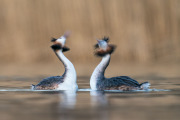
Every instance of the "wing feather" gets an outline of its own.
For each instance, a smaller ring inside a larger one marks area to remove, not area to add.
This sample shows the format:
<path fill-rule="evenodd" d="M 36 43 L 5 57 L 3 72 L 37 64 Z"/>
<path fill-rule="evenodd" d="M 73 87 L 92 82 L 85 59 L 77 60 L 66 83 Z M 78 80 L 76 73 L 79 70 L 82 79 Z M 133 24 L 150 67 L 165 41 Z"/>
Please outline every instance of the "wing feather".
<path fill-rule="evenodd" d="M 35 87 L 37 89 L 56 89 L 54 88 L 58 87 L 59 84 L 64 82 L 63 79 L 63 77 L 61 76 L 51 76 L 53 77 L 49 77 L 44 79 L 38 83 Z"/>
<path fill-rule="evenodd" d="M 130 86 L 135 87 L 139 87 L 140 85 L 137 81 L 127 76 L 117 76 L 119 77 L 106 78 L 101 81 L 102 82 L 97 83 L 98 88 L 102 90 L 103 89 L 112 88 L 115 87 L 113 88 L 124 86 L 128 86 L 132 87 Z"/>

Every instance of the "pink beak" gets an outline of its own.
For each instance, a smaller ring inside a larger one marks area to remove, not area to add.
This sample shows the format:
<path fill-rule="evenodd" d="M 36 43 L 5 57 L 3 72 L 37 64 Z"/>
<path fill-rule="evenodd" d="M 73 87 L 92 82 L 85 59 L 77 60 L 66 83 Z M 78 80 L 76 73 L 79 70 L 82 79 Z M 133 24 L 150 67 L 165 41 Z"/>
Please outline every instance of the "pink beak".
<path fill-rule="evenodd" d="M 65 39 L 66 38 L 70 36 L 71 32 L 70 31 L 66 31 L 64 34 Z"/>
<path fill-rule="evenodd" d="M 99 42 L 101 41 L 97 39 L 98 44 Z"/>

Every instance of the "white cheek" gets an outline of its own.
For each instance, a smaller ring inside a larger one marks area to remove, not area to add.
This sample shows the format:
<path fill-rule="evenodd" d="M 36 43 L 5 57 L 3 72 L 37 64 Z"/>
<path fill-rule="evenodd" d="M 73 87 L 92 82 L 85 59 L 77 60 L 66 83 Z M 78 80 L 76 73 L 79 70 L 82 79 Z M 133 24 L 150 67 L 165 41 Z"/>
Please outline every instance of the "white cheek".
<path fill-rule="evenodd" d="M 101 41 L 100 47 L 104 50 L 106 50 L 108 45 L 107 43 L 103 41 L 102 43 Z"/>
<path fill-rule="evenodd" d="M 61 42 L 62 44 L 62 39 L 57 39 L 57 42 Z"/>
<path fill-rule="evenodd" d="M 67 39 L 60 38 L 62 39 L 57 39 L 57 42 L 61 43 L 64 47 L 65 41 Z"/>
<path fill-rule="evenodd" d="M 103 45 L 102 48 L 104 50 L 108 49 L 107 48 L 107 45 Z"/>

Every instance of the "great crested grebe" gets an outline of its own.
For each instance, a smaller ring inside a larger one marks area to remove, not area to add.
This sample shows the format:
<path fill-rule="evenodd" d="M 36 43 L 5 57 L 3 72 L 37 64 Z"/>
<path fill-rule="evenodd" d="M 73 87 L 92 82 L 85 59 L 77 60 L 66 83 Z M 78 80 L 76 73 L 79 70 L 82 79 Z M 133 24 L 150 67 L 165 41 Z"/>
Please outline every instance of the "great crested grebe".
<path fill-rule="evenodd" d="M 65 68 L 65 71 L 63 75 L 61 76 L 54 76 L 48 77 L 39 82 L 37 85 L 32 85 L 32 90 L 64 90 L 77 90 L 78 88 L 76 81 L 77 79 L 76 72 L 74 67 L 72 63 L 64 56 L 63 52 L 67 51 L 70 49 L 65 46 L 66 39 L 69 35 L 69 33 L 67 31 L 64 35 L 57 39 L 54 38 L 51 40 L 54 44 L 50 47 L 52 48 L 59 59 L 63 64 Z"/>
<path fill-rule="evenodd" d="M 150 83 L 149 82 L 139 83 L 135 80 L 127 76 L 121 76 L 109 78 L 106 78 L 104 75 L 106 69 L 109 64 L 111 56 L 111 54 L 115 49 L 115 45 L 109 44 L 108 45 L 109 40 L 110 39 L 105 37 L 101 40 L 97 40 L 98 42 L 95 46 L 95 55 L 102 57 L 102 59 L 98 66 L 95 69 L 91 76 L 90 81 L 90 85 L 92 90 L 120 90 L 124 91 L 135 90 L 146 90 L 150 87 Z"/>

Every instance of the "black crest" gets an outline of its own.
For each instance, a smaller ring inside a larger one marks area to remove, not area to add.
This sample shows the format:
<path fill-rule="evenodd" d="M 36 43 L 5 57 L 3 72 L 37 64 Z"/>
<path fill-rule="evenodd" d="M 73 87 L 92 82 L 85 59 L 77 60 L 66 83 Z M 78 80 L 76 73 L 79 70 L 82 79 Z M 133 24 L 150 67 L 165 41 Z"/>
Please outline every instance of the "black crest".
<path fill-rule="evenodd" d="M 63 47 L 62 48 L 60 44 L 55 44 L 50 47 L 55 51 L 62 49 L 62 52 L 65 52 L 70 50 L 71 49 L 65 46 Z"/>
<path fill-rule="evenodd" d="M 69 51 L 71 49 L 65 46 L 63 48 L 63 52 Z"/>
<path fill-rule="evenodd" d="M 52 38 L 51 41 L 51 42 L 55 42 L 57 39 L 56 38 Z"/>
<path fill-rule="evenodd" d="M 55 44 L 50 47 L 55 51 L 60 50 L 62 48 L 61 45 L 57 44 Z"/>
<path fill-rule="evenodd" d="M 105 41 L 108 43 L 109 41 L 109 37 L 107 37 L 103 36 L 105 37 L 101 39 Z"/>
<path fill-rule="evenodd" d="M 100 45 L 96 44 L 94 46 L 95 49 L 99 48 L 99 46 Z"/>

